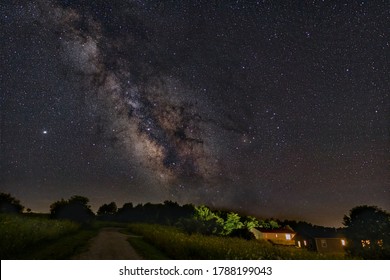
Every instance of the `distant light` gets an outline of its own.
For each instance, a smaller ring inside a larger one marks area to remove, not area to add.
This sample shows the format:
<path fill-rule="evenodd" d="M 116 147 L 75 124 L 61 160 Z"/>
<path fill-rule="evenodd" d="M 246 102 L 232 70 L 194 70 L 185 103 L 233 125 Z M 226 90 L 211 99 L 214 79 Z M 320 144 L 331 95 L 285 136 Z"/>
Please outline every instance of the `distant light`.
<path fill-rule="evenodd" d="M 44 134 L 48 134 L 48 131 L 47 130 L 43 130 L 42 134 L 43 133 Z"/>

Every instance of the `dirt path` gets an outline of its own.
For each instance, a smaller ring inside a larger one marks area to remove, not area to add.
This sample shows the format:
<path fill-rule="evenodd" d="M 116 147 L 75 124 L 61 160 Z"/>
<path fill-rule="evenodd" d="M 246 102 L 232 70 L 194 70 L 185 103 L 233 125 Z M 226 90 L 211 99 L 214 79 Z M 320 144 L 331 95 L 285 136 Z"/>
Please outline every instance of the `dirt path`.
<path fill-rule="evenodd" d="M 122 228 L 103 228 L 95 238 L 90 241 L 90 246 L 89 250 L 78 255 L 71 259 L 88 260 L 134 260 L 138 260 L 142 259 L 131 246 L 127 240 L 127 238 L 130 236 L 119 232 Z"/>

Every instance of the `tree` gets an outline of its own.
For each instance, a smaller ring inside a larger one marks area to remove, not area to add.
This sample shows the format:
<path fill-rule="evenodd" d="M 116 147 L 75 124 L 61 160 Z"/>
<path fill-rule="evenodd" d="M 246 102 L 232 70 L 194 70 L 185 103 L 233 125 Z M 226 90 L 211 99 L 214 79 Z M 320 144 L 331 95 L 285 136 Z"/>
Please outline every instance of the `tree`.
<path fill-rule="evenodd" d="M 91 207 L 92 206 L 88 205 L 89 199 L 85 197 L 81 196 L 73 196 L 68 200 L 62 199 L 53 203 L 50 207 L 50 217 L 56 219 L 66 219 L 81 223 L 87 223 L 91 222 L 94 216 L 93 212 L 91 211 Z"/>
<path fill-rule="evenodd" d="M 252 216 L 247 216 L 243 219 L 244 221 L 243 223 L 245 227 L 249 230 L 253 229 L 251 228 L 259 227 L 260 225 L 259 221 L 254 217 Z"/>
<path fill-rule="evenodd" d="M 271 220 L 270 219 L 269 224 L 272 229 L 276 229 L 280 227 L 277 221 Z"/>
<path fill-rule="evenodd" d="M 223 231 L 224 220 L 219 216 L 209 209 L 207 206 L 202 205 L 194 208 L 194 220 L 193 224 L 195 225 L 196 231 L 197 232 L 204 234 L 221 234 Z"/>
<path fill-rule="evenodd" d="M 24 209 L 24 206 L 21 205 L 19 200 L 18 200 L 10 195 L 11 194 L 4 193 L 0 193 L 0 213 L 22 213 Z"/>
<path fill-rule="evenodd" d="M 108 204 L 103 204 L 99 209 L 98 208 L 97 215 L 113 215 L 117 213 L 117 206 L 115 202 L 112 202 Z"/>
<path fill-rule="evenodd" d="M 240 216 L 237 214 L 232 212 L 227 214 L 226 221 L 224 222 L 223 229 L 223 235 L 227 235 L 231 234 L 234 230 L 237 230 L 243 228 L 244 225 L 243 224 L 240 220 Z"/>
<path fill-rule="evenodd" d="M 349 240 L 347 250 L 351 255 L 361 257 L 365 259 L 388 259 L 390 256 L 390 214 L 375 206 L 369 206 L 366 205 L 362 206 L 358 206 L 350 210 L 349 216 L 345 215 L 343 224 L 346 226 L 346 236 Z"/>

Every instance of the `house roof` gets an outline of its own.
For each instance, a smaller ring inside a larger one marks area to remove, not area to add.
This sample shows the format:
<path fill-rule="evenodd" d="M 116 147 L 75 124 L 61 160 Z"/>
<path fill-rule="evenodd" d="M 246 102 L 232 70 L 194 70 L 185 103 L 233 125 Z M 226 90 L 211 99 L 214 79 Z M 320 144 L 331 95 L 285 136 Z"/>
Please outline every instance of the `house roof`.
<path fill-rule="evenodd" d="M 263 233 L 291 233 L 289 234 L 297 233 L 291 229 L 287 228 L 272 229 L 256 228 L 258 230 Z"/>
<path fill-rule="evenodd" d="M 297 235 L 298 236 L 309 238 L 345 238 L 345 235 L 342 233 L 336 231 L 332 232 L 331 231 L 319 232 L 321 231 L 314 232 L 308 233 L 310 232 L 299 232 L 298 230 Z"/>

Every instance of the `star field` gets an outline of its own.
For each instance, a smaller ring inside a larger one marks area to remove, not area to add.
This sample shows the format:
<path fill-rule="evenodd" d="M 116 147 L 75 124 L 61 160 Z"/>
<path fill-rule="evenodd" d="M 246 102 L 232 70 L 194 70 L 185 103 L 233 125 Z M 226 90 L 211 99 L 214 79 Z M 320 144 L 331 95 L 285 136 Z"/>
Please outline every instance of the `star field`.
<path fill-rule="evenodd" d="M 159 1 L 155 0 L 133 1 L 12 1 L 5 0 L 0 5 L 0 82 L 0 191 L 10 192 L 34 211 L 48 211 L 49 203 L 78 193 L 89 197 L 94 208 L 111 201 L 141 203 L 169 200 L 228 208 L 263 217 L 298 219 L 325 225 L 340 225 L 344 214 L 354 206 L 365 204 L 376 205 L 388 210 L 390 206 L 389 131 L 389 101 L 390 7 L 387 1 Z"/>

